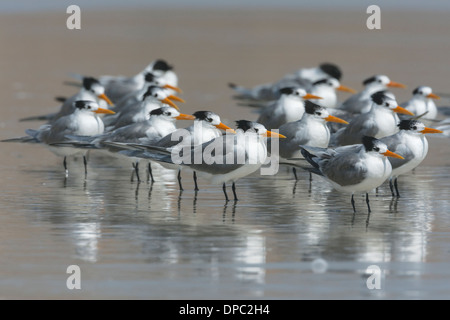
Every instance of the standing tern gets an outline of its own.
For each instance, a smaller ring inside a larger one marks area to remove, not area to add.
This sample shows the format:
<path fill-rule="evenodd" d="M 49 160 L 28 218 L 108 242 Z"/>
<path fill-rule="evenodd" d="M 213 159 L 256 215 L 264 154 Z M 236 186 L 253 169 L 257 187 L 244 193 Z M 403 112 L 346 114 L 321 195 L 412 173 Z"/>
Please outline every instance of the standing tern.
<path fill-rule="evenodd" d="M 301 146 L 303 157 L 313 166 L 309 171 L 324 177 L 335 189 L 339 191 L 352 193 L 351 201 L 354 212 L 356 212 L 354 198 L 354 192 L 366 193 L 366 201 L 369 213 L 371 212 L 368 192 L 378 187 L 385 182 L 392 172 L 392 167 L 387 157 L 391 157 L 403 159 L 403 157 L 389 150 L 386 144 L 375 138 L 364 136 L 362 139 L 362 144 L 340 147 L 333 149 L 317 148 L 305 146 Z"/>
<path fill-rule="evenodd" d="M 327 125 L 327 122 L 333 122 L 337 123 L 348 124 L 346 121 L 334 116 L 330 115 L 325 107 L 321 106 L 309 101 L 305 101 L 305 112 L 300 120 L 284 124 L 279 129 L 279 133 L 285 136 L 287 138 L 279 140 L 279 156 L 284 159 L 297 158 L 301 157 L 300 145 L 305 145 L 315 147 L 328 148 L 330 137 L 330 131 Z M 297 176 L 295 167 L 293 167 L 294 175 L 297 181 Z"/>
<path fill-rule="evenodd" d="M 221 136 L 223 131 L 230 131 L 234 132 L 234 130 L 222 123 L 220 117 L 216 113 L 209 111 L 198 111 L 192 114 L 195 117 L 194 124 L 186 128 L 180 128 L 169 134 L 154 144 L 113 144 L 117 147 L 125 149 L 121 153 L 130 157 L 149 159 L 151 160 L 152 154 L 156 152 L 171 153 L 181 149 L 186 146 L 195 146 L 200 145 Z M 180 191 L 184 190 L 181 183 L 181 166 L 177 164 L 161 163 L 166 168 L 178 170 L 178 182 Z M 197 182 L 197 176 L 194 170 L 193 175 L 195 186 L 195 191 L 199 190 Z"/>
<path fill-rule="evenodd" d="M 16 142 L 39 143 L 48 147 L 54 154 L 64 157 L 63 163 L 65 172 L 67 178 L 68 172 L 66 160 L 67 156 L 72 156 L 78 154 L 83 154 L 84 165 L 85 169 L 85 174 L 87 174 L 87 166 L 86 151 L 69 147 L 62 147 L 52 146 L 53 143 L 61 142 L 67 140 L 67 135 L 87 136 L 91 136 L 100 134 L 104 132 L 104 125 L 102 120 L 97 114 L 114 114 L 111 110 L 100 108 L 96 102 L 92 101 L 79 100 L 74 102 L 75 111 L 68 115 L 62 117 L 53 123 L 44 125 L 37 130 L 26 129 L 28 136 L 5 140 L 2 142 Z"/>
<path fill-rule="evenodd" d="M 377 138 L 380 138 L 388 136 L 398 132 L 398 127 L 399 119 L 396 113 L 411 115 L 415 115 L 409 111 L 399 106 L 395 99 L 390 95 L 385 92 L 377 92 L 371 95 L 372 105 L 370 111 L 359 115 L 349 122 L 351 123 L 345 127 L 340 129 L 332 135 L 330 143 L 333 146 L 342 146 L 360 143 L 362 136 L 369 136 Z"/>
<path fill-rule="evenodd" d="M 391 81 L 388 76 L 382 75 L 375 75 L 363 81 L 364 89 L 360 92 L 352 96 L 342 103 L 338 108 L 349 113 L 365 113 L 370 111 L 372 104 L 371 95 L 379 91 L 383 91 L 390 87 L 405 88 L 405 85 L 397 82 Z"/>
<path fill-rule="evenodd" d="M 402 156 L 405 159 L 391 158 L 389 159 L 392 166 L 392 172 L 389 179 L 389 184 L 393 198 L 395 196 L 393 187 L 395 187 L 396 196 L 400 198 L 397 182 L 398 176 L 406 173 L 417 167 L 425 158 L 428 152 L 428 142 L 424 134 L 439 133 L 443 131 L 427 127 L 422 122 L 415 120 L 402 120 L 399 125 L 400 131 L 393 135 L 380 139 L 390 150 Z"/>
<path fill-rule="evenodd" d="M 402 107 L 418 116 L 425 120 L 433 120 L 437 117 L 438 111 L 433 99 L 440 99 L 440 97 L 432 92 L 432 88 L 425 86 L 420 86 L 414 89 L 412 98 L 408 101 L 399 105 Z"/>
<path fill-rule="evenodd" d="M 264 109 L 256 122 L 261 124 L 265 127 L 271 129 L 277 129 L 283 124 L 301 119 L 305 110 L 304 101 L 310 99 L 321 99 L 321 97 L 307 93 L 304 89 L 300 88 L 287 87 L 280 90 L 281 95 L 279 99 L 270 104 Z"/>
<path fill-rule="evenodd" d="M 203 173 L 209 176 L 213 184 L 222 184 L 222 188 L 225 196 L 225 200 L 229 201 L 226 189 L 226 183 L 232 182 L 232 189 L 235 201 L 238 200 L 236 192 L 235 182 L 239 179 L 255 172 L 264 164 L 267 156 L 266 137 L 274 137 L 283 138 L 284 136 L 267 130 L 263 125 L 255 122 L 244 120 L 238 120 L 236 134 L 225 134 L 210 141 L 196 146 L 181 149 L 182 154 L 181 159 L 189 161 L 179 163 L 179 165 L 188 167 L 193 170 Z M 174 164 L 172 151 L 165 153 L 155 153 L 147 154 L 150 158 L 163 163 Z M 201 159 L 199 163 L 195 159 L 200 155 Z M 187 150 L 187 154 L 183 153 Z"/>

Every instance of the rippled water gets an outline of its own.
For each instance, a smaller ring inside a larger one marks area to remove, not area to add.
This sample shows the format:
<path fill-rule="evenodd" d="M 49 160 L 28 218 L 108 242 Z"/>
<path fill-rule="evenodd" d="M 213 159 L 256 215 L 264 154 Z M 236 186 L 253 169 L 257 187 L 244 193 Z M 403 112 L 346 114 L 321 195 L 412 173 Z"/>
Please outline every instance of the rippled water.
<path fill-rule="evenodd" d="M 155 169 L 155 184 L 130 182 L 131 164 L 92 154 L 86 181 L 82 169 L 82 161 L 70 162 L 70 177 L 65 179 L 60 161 L 50 155 L 47 162 L 33 163 L 33 154 L 47 152 L 38 146 L 22 147 L 14 155 L 17 167 L 1 166 L 2 182 L 8 185 L 0 196 L 0 243 L 1 258 L 0 298 L 96 298 L 205 299 L 391 298 L 450 298 L 449 240 L 450 174 L 447 167 L 420 167 L 412 174 L 399 178 L 402 198 L 393 201 L 386 184 L 371 195 L 372 214 L 368 215 L 364 197 L 356 197 L 357 214 L 352 213 L 349 195 L 337 193 L 316 176 L 310 184 L 307 173 L 302 173 L 296 183 L 289 169 L 282 167 L 276 176 L 253 175 L 237 182 L 237 190 L 241 201 L 225 203 L 221 186 L 212 186 L 200 177 L 200 191 L 195 195 L 190 172 L 183 172 L 184 192 L 179 193 L 174 173 L 164 169 Z M 382 270 L 381 290 L 368 290 L 366 268 L 375 264 Z M 81 267 L 81 290 L 68 290 L 66 267 L 73 264 Z M 322 260 L 322 269 L 312 266 Z"/>

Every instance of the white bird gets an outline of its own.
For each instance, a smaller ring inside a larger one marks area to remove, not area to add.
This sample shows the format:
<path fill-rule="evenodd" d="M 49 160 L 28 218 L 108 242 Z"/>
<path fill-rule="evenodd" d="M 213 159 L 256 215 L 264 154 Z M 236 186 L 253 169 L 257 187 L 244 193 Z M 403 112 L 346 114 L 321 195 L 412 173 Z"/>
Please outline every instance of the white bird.
<path fill-rule="evenodd" d="M 67 178 L 68 172 L 66 160 L 67 156 L 71 156 L 82 153 L 85 169 L 85 174 L 87 174 L 87 168 L 86 151 L 70 147 L 63 147 L 53 146 L 52 144 L 68 140 L 67 135 L 87 136 L 91 136 L 100 134 L 104 132 L 104 125 L 102 120 L 97 114 L 114 114 L 111 110 L 100 108 L 96 102 L 82 100 L 74 102 L 75 111 L 68 115 L 62 117 L 53 123 L 44 125 L 37 130 L 26 129 L 28 136 L 5 140 L 2 142 L 16 142 L 39 143 L 44 145 L 55 154 L 64 157 L 63 163 L 65 172 Z"/>
<path fill-rule="evenodd" d="M 353 209 L 356 213 L 354 198 L 354 193 L 366 193 L 366 201 L 369 213 L 371 212 L 368 192 L 378 187 L 385 182 L 392 172 L 392 167 L 387 157 L 392 157 L 402 159 L 400 155 L 394 153 L 389 150 L 386 144 L 375 138 L 366 136 L 362 138 L 362 144 L 359 144 L 332 149 L 318 148 L 302 146 L 302 153 L 305 158 L 313 167 L 308 170 L 323 177 L 338 191 L 352 193 L 351 201 Z"/>
<path fill-rule="evenodd" d="M 222 123 L 220 117 L 216 113 L 209 111 L 198 111 L 192 114 L 195 117 L 194 124 L 186 128 L 180 128 L 169 134 L 153 144 L 113 144 L 117 147 L 124 149 L 121 153 L 130 157 L 150 159 L 153 153 L 158 152 L 171 153 L 181 149 L 187 146 L 197 146 L 221 136 L 223 131 L 230 131 L 234 132 L 234 130 Z M 177 175 L 180 191 L 184 190 L 181 183 L 181 167 L 176 164 L 161 163 L 167 168 L 178 170 L 178 175 Z M 193 176 L 195 185 L 195 191 L 199 190 L 197 182 L 197 176 L 194 170 Z"/>
<path fill-rule="evenodd" d="M 406 88 L 406 86 L 400 83 L 392 81 L 387 76 L 383 75 L 375 75 L 363 81 L 364 89 L 360 92 L 352 96 L 342 103 L 338 108 L 349 113 L 364 113 L 369 112 L 372 106 L 372 102 L 371 97 L 375 92 L 383 91 L 390 87 Z"/>
<path fill-rule="evenodd" d="M 281 95 L 279 99 L 273 102 L 263 109 L 260 116 L 256 122 L 261 124 L 265 127 L 271 129 L 277 129 L 283 124 L 301 119 L 305 110 L 304 101 L 308 99 L 321 99 L 321 97 L 307 93 L 304 89 L 300 88 L 287 87 L 280 90 Z"/>
<path fill-rule="evenodd" d="M 388 136 L 398 132 L 398 127 L 399 119 L 396 113 L 411 115 L 415 115 L 399 106 L 395 99 L 390 95 L 383 91 L 374 93 L 371 97 L 372 105 L 370 111 L 359 115 L 350 121 L 349 125 L 340 129 L 331 136 L 330 145 L 335 146 L 342 146 L 360 143 L 362 136 L 369 136 L 377 138 L 380 138 Z"/>
<path fill-rule="evenodd" d="M 285 161 L 292 158 L 297 158 L 301 157 L 300 145 L 305 145 L 313 147 L 319 147 L 324 148 L 328 147 L 330 138 L 330 131 L 327 125 L 327 122 L 333 122 L 337 123 L 348 124 L 346 121 L 334 116 L 330 115 L 325 107 L 321 106 L 309 101 L 305 101 L 305 112 L 300 120 L 284 124 L 279 129 L 279 133 L 285 136 L 287 138 L 279 140 L 279 148 L 278 153 L 280 157 Z M 294 175 L 297 181 L 297 176 L 295 167 L 293 167 Z M 271 153 L 276 152 L 276 150 L 271 150 Z"/>
<path fill-rule="evenodd" d="M 88 101 L 92 101 L 97 102 L 100 108 L 109 109 L 113 104 L 112 102 L 105 93 L 105 88 L 101 85 L 97 79 L 90 77 L 85 77 L 82 82 L 82 86 L 80 90 L 76 94 L 71 97 L 66 99 L 58 112 L 50 114 L 40 116 L 36 116 L 20 119 L 20 121 L 27 121 L 42 120 L 47 121 L 50 123 L 54 122 L 60 118 L 69 114 L 73 113 L 75 109 L 74 102 L 79 100 Z"/>
<path fill-rule="evenodd" d="M 322 106 L 329 108 L 336 108 L 338 105 L 338 100 L 336 90 L 340 91 L 347 92 L 355 94 L 356 92 L 355 90 L 349 87 L 342 85 L 337 79 L 329 77 L 328 78 L 321 79 L 311 84 L 311 86 L 308 92 L 314 95 L 322 97 L 322 99 L 318 100 L 311 100 L 314 102 Z"/>
<path fill-rule="evenodd" d="M 411 112 L 422 119 L 429 120 L 433 120 L 437 117 L 438 111 L 433 99 L 440 99 L 440 97 L 432 92 L 432 88 L 425 86 L 420 86 L 414 89 L 412 98 L 408 101 L 399 105 L 402 107 Z"/>
<path fill-rule="evenodd" d="M 437 133 L 441 133 L 443 131 L 427 127 L 422 122 L 415 120 L 402 120 L 399 125 L 400 131 L 393 135 L 380 139 L 390 150 L 402 156 L 405 159 L 391 158 L 389 159 L 392 166 L 392 172 L 389 180 L 389 184 L 393 198 L 395 196 L 394 191 L 395 186 L 396 196 L 400 198 L 397 182 L 398 176 L 406 173 L 417 167 L 425 158 L 428 152 L 428 142 L 424 134 Z"/>
<path fill-rule="evenodd" d="M 223 135 L 203 144 L 191 147 L 189 146 L 181 149 L 182 153 L 179 159 L 182 159 L 179 165 L 188 167 L 193 170 L 206 174 L 214 184 L 222 184 L 225 200 L 230 201 L 226 192 L 226 183 L 232 182 L 232 189 L 235 201 L 238 200 L 235 186 L 235 182 L 239 179 L 255 172 L 264 164 L 267 156 L 266 137 L 283 137 L 283 136 L 269 131 L 262 125 L 255 122 L 244 120 L 239 120 L 237 124 L 236 134 L 229 134 Z M 174 162 L 174 152 L 167 152 L 158 154 L 153 153 L 148 156 L 159 162 L 173 164 Z M 199 157 L 201 161 L 196 161 Z"/>

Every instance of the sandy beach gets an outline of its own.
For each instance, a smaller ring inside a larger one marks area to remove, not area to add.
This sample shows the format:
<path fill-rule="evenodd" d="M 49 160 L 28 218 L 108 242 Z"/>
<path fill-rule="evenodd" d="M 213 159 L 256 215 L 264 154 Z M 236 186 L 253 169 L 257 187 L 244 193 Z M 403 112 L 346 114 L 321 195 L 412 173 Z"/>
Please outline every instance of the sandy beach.
<path fill-rule="evenodd" d="M 352 279 L 347 296 L 378 298 L 359 289 L 361 264 L 347 269 L 346 261 L 414 262 L 419 264 L 419 270 L 437 270 L 421 267 L 424 262 L 447 262 L 448 217 L 438 215 L 448 209 L 445 183 L 438 191 L 442 192 L 437 205 L 431 188 L 422 198 L 421 181 L 428 181 L 428 173 L 445 178 L 446 166 L 450 166 L 450 139 L 430 138 L 430 150 L 417 175 L 401 181 L 420 201 L 412 213 L 408 201 L 399 204 L 399 213 L 387 210 L 390 194 L 373 200 L 374 214 L 369 228 L 365 213 L 352 218 L 348 199 L 340 198 L 330 191 L 321 194 L 320 185 L 313 185 L 313 195 L 295 194 L 295 190 L 308 190 L 305 180 L 297 186 L 287 174 L 264 185 L 250 179 L 238 187 L 248 198 L 236 207 L 224 207 L 219 187 L 210 192 L 203 183 L 200 204 L 193 203 L 189 192 L 181 197 L 174 186 L 155 186 L 157 199 L 152 202 L 144 184 L 138 199 L 138 188 L 129 182 L 129 167 L 122 168 L 119 176 L 106 164 L 94 163 L 87 182 L 75 178 L 63 185 L 61 160 L 44 148 L 12 144 L 1 144 L 0 167 L 5 177 L 2 186 L 2 213 L 0 217 L 0 249 L 5 279 L 0 279 L 0 298 L 148 298 L 144 289 L 135 291 L 143 279 L 149 280 L 151 288 L 158 287 L 163 279 L 169 279 L 165 291 L 149 298 L 188 298 L 195 281 L 205 281 L 208 298 L 265 298 L 308 298 L 309 288 L 317 288 L 316 297 L 342 298 L 340 287 L 319 286 L 309 269 L 309 260 L 320 252 L 326 258 L 345 262 L 329 274 L 339 281 Z M 449 81 L 450 69 L 448 50 L 450 23 L 447 12 L 382 11 L 382 30 L 367 30 L 365 7 L 358 11 L 229 9 L 82 10 L 81 30 L 67 30 L 65 12 L 0 14 L 0 139 L 21 136 L 27 128 L 37 128 L 41 122 L 18 122 L 20 118 L 53 112 L 60 107 L 53 97 L 73 95 L 77 89 L 63 84 L 72 72 L 88 75 L 134 75 L 156 58 L 164 58 L 175 67 L 186 104 L 179 105 L 184 113 L 210 109 L 221 115 L 224 123 L 234 127 L 234 120 L 258 118 L 250 109 L 237 106 L 227 82 L 250 86 L 277 80 L 287 73 L 324 62 L 336 62 L 343 70 L 342 83 L 357 90 L 362 89 L 362 81 L 375 74 L 385 74 L 409 87 L 405 90 L 394 89 L 399 102 L 408 100 L 417 85 L 430 85 L 436 93 L 450 93 Z M 77 262 L 86 270 L 94 289 L 75 294 L 53 284 L 65 282 L 64 265 Z M 304 291 L 295 296 L 300 288 L 290 278 L 296 271 L 298 261 Z M 122 273 L 131 286 L 123 292 L 114 287 L 114 279 L 122 280 Z M 272 185 L 279 187 L 279 193 L 267 198 Z M 448 274 L 448 267 L 439 267 L 439 279 Z M 189 268 L 191 264 L 199 263 L 202 274 Z M 108 181 L 124 185 L 121 193 Z M 380 297 L 402 297 L 401 293 L 395 292 Z M 450 105 L 449 100 L 441 99 L 437 105 Z M 365 203 L 359 198 L 358 209 L 365 209 Z M 279 290 L 277 283 L 283 283 L 288 290 Z M 339 93 L 340 100 L 347 99 L 348 93 Z M 442 235 L 434 238 L 428 234 L 436 231 Z M 236 269 L 226 267 L 230 261 L 237 265 Z M 259 267 L 265 263 L 274 263 L 275 267 Z M 106 276 L 101 267 L 110 267 L 109 272 Z M 105 176 L 96 176 L 95 169 L 99 169 Z M 23 283 L 36 285 L 24 290 Z M 50 274 L 62 272 L 56 280 Z M 400 271 L 400 287 L 405 285 Z M 225 285 L 225 293 L 215 290 Z M 242 271 L 242 266 L 250 265 L 249 270 Z M 204 298 L 201 291 L 194 298 Z M 198 244 L 203 251 L 197 256 Z M 162 204 L 160 199 L 168 199 L 167 204 Z"/>

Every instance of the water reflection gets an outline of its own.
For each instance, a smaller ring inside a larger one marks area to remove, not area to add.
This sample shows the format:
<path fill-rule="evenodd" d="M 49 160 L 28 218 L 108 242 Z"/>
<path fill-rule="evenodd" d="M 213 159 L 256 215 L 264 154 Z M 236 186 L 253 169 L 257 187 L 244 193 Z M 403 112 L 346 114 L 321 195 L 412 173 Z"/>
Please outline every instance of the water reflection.
<path fill-rule="evenodd" d="M 242 289 L 240 294 L 255 297 L 274 297 L 277 291 L 270 283 L 277 283 L 288 292 L 294 293 L 288 274 L 311 272 L 309 263 L 319 257 L 330 263 L 328 273 L 333 274 L 333 263 L 350 262 L 344 274 L 351 276 L 362 264 L 421 263 L 444 259 L 436 254 L 447 244 L 430 240 L 430 236 L 449 221 L 443 213 L 449 210 L 448 174 L 446 168 L 420 168 L 415 174 L 401 177 L 402 198 L 391 198 L 388 184 L 384 185 L 371 195 L 372 214 L 368 216 L 364 197 L 355 197 L 357 212 L 353 213 L 349 195 L 339 194 L 317 177 L 310 181 L 307 173 L 298 172 L 299 180 L 295 181 L 290 170 L 273 177 L 255 175 L 237 182 L 241 201 L 224 202 L 221 186 L 206 186 L 196 193 L 188 173 L 183 182 L 185 191 L 179 192 L 175 171 L 154 169 L 155 183 L 129 181 L 129 166 L 117 167 L 116 162 L 106 166 L 91 160 L 91 167 L 87 179 L 75 172 L 65 180 L 61 172 L 49 166 L 48 170 L 17 172 L 27 178 L 22 181 L 44 181 L 44 185 L 18 188 L 36 196 L 23 198 L 14 193 L 9 200 L 9 205 L 24 213 L 29 222 L 47 227 L 57 242 L 63 242 L 67 251 L 60 254 L 93 264 L 120 261 L 122 268 L 133 270 L 132 265 L 143 263 L 151 267 L 148 271 L 149 282 L 155 277 L 161 281 L 161 290 L 171 290 L 171 281 L 194 285 L 198 283 L 208 286 L 212 297 L 225 297 L 207 285 L 213 284 L 228 294 L 232 294 L 236 285 Z M 394 274 L 417 277 L 415 284 L 423 280 L 425 268 L 407 268 L 403 267 L 393 269 Z M 342 269 L 334 275 L 342 274 Z M 17 252 L 25 250 L 18 247 Z"/>

